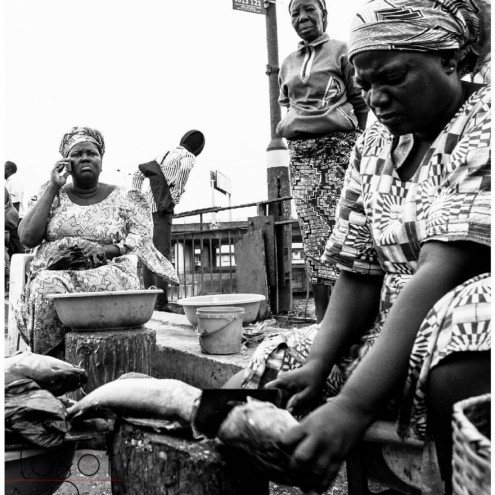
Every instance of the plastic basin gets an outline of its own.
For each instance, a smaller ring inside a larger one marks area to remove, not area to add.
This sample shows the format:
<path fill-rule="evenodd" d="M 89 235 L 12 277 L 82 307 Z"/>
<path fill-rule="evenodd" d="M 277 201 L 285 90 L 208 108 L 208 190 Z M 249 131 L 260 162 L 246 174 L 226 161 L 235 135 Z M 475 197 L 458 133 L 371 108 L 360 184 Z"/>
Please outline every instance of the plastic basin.
<path fill-rule="evenodd" d="M 196 312 L 198 308 L 221 306 L 226 307 L 230 306 L 237 307 L 242 307 L 244 310 L 243 324 L 248 324 L 255 321 L 259 312 L 261 301 L 266 300 L 265 296 L 258 294 L 241 293 L 239 294 L 225 294 L 198 296 L 191 297 L 178 300 L 177 303 L 183 306 L 186 317 L 193 326 L 197 326 L 198 320 Z"/>
<path fill-rule="evenodd" d="M 76 447 L 76 442 L 66 441 L 62 445 L 51 448 L 42 448 L 34 446 L 18 446 L 6 447 L 5 456 L 5 495 L 53 495 L 59 486 L 69 477 Z"/>
<path fill-rule="evenodd" d="M 53 299 L 58 316 L 62 324 L 76 331 L 106 331 L 133 327 L 142 325 L 149 321 L 153 313 L 157 295 L 163 292 L 159 289 L 149 289 L 147 290 L 107 291 L 99 292 L 86 292 L 59 294 L 50 294 L 46 297 Z"/>

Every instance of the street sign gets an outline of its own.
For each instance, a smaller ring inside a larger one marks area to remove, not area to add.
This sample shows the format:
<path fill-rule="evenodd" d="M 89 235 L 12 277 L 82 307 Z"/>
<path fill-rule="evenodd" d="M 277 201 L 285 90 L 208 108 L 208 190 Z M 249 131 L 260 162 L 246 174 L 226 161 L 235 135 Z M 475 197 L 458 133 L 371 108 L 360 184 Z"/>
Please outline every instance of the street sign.
<path fill-rule="evenodd" d="M 231 180 L 220 172 L 218 171 L 215 172 L 211 171 L 210 174 L 211 178 L 214 182 L 213 187 L 217 190 L 225 194 L 231 195 Z"/>
<path fill-rule="evenodd" d="M 265 0 L 233 0 L 233 9 L 248 12 L 266 15 Z"/>

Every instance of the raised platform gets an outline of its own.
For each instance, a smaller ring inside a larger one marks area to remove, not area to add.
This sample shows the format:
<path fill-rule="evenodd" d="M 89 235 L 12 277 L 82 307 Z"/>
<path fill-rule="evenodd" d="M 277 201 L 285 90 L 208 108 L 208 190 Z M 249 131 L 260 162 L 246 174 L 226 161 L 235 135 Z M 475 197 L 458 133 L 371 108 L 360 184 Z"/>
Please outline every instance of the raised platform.
<path fill-rule="evenodd" d="M 249 347 L 238 354 L 226 355 L 217 355 L 205 354 L 201 352 L 198 335 L 195 327 L 190 324 L 185 315 L 155 311 L 145 327 L 156 331 L 157 347 L 152 362 L 152 375 L 158 378 L 172 378 L 180 380 L 198 388 L 220 388 L 224 382 L 234 374 L 246 367 L 255 350 L 255 346 Z M 276 331 L 287 331 L 283 328 L 277 328 Z"/>

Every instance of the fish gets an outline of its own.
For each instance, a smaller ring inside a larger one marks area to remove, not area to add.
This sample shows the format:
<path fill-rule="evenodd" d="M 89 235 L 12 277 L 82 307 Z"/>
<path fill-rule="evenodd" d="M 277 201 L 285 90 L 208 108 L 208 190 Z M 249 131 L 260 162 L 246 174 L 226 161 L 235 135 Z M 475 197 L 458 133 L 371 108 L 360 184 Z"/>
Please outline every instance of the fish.
<path fill-rule="evenodd" d="M 268 475 L 269 479 L 282 484 L 292 485 L 297 481 L 292 475 L 289 467 L 290 453 L 280 447 L 280 442 L 287 431 L 299 423 L 287 410 L 278 408 L 272 403 L 257 400 L 249 397 L 247 403 L 234 407 L 220 426 L 217 434 L 217 438 L 221 445 L 230 449 L 232 454 L 238 453 L 264 473 Z"/>
<path fill-rule="evenodd" d="M 102 418 L 129 417 L 176 420 L 185 425 L 190 426 L 201 395 L 202 391 L 179 380 L 171 379 L 162 379 L 141 376 L 137 377 L 123 377 L 107 383 L 94 390 L 68 409 L 68 418 L 72 421 L 85 418 Z"/>
<path fill-rule="evenodd" d="M 51 392 L 55 397 L 77 389 L 87 381 L 87 373 L 84 368 L 79 367 L 53 357 L 34 353 L 30 351 L 23 351 L 15 354 L 4 359 L 4 367 L 5 373 L 10 382 L 11 378 L 16 376 L 31 379 L 42 389 Z"/>

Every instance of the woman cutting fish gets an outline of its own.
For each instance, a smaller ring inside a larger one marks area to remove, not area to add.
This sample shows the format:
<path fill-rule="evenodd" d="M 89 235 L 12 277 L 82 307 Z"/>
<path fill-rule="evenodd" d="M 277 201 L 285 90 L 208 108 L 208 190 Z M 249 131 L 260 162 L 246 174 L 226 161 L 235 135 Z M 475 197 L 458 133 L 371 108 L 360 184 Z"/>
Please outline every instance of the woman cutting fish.
<path fill-rule="evenodd" d="M 490 258 L 490 191 L 491 97 L 489 88 L 460 79 L 463 75 L 476 70 L 481 49 L 480 12 L 474 1 L 372 0 L 364 4 L 355 17 L 349 44 L 349 57 L 356 70 L 356 81 L 378 121 L 369 127 L 358 140 L 350 160 L 338 208 L 336 227 L 326 246 L 324 257 L 342 270 L 321 326 L 270 338 L 259 347 L 242 379 L 244 388 L 268 386 L 286 389 L 290 394 L 289 409 L 307 415 L 284 435 L 281 445 L 292 454 L 287 468 L 305 490 L 325 491 L 349 452 L 355 447 L 373 421 L 387 410 L 397 418 L 398 434 L 428 440 L 433 436 L 446 493 L 451 493 L 452 463 L 452 405 L 462 399 L 490 392 L 491 311 Z M 239 376 L 225 386 L 239 387 Z"/>

